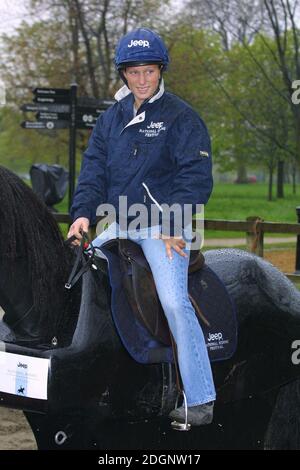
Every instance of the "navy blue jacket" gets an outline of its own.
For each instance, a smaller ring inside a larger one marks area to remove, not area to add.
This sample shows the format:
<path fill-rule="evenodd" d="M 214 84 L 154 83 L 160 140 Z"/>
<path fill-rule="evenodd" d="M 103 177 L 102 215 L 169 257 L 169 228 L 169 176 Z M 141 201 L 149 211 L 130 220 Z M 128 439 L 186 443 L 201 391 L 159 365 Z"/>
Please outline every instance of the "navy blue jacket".
<path fill-rule="evenodd" d="M 161 204 L 193 204 L 193 214 L 195 210 L 195 204 L 206 204 L 212 191 L 212 170 L 210 138 L 205 124 L 195 111 L 185 102 L 173 94 L 164 91 L 162 82 L 159 92 L 139 108 L 137 116 L 133 116 L 134 97 L 125 85 L 116 95 L 117 102 L 99 117 L 90 138 L 88 147 L 84 155 L 80 174 L 71 210 L 73 220 L 82 217 L 88 218 L 91 223 L 95 223 L 96 209 L 102 203 L 110 203 L 118 210 L 118 195 L 127 195 L 129 205 L 135 203 L 146 204 L 149 208 L 152 203 L 161 208 Z M 174 234 L 174 226 L 169 234 Z"/>

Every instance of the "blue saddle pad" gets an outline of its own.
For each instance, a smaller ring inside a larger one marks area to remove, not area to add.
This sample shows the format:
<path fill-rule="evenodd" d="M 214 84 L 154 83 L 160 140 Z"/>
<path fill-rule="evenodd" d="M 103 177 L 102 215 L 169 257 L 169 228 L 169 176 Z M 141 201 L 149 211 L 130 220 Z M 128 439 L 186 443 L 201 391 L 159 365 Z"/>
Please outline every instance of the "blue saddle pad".
<path fill-rule="evenodd" d="M 217 276 L 207 265 L 201 270 L 189 275 L 189 292 L 196 301 L 205 320 L 200 322 L 205 338 L 209 355 L 211 361 L 218 361 L 227 359 L 232 356 L 235 351 L 237 342 L 237 328 L 235 310 L 233 303 L 224 285 Z M 150 363 L 173 362 L 173 352 L 171 346 L 167 346 L 155 339 L 148 331 L 136 318 L 132 311 L 123 288 L 119 257 L 114 253 L 105 248 L 101 248 L 109 263 L 109 274 L 112 291 L 111 302 L 112 315 L 116 328 L 125 347 L 133 359 L 140 363 Z"/>

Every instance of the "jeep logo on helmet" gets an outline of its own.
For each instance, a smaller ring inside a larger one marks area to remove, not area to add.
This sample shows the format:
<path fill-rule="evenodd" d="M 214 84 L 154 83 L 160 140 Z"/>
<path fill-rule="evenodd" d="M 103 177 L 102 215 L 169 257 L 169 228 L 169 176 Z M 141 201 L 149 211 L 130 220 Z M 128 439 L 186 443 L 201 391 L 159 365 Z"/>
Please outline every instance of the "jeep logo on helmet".
<path fill-rule="evenodd" d="M 130 44 L 128 44 L 129 49 L 130 48 L 134 46 L 150 47 L 149 41 L 145 40 L 131 40 Z"/>

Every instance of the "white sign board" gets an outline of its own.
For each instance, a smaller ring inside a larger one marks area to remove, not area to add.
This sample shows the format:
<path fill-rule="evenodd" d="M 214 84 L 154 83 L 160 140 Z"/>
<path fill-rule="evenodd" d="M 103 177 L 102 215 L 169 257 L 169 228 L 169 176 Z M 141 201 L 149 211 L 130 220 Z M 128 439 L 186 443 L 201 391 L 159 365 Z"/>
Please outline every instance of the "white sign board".
<path fill-rule="evenodd" d="M 44 358 L 40 358 L 10 353 L 0 351 L 0 391 L 3 392 L 31 398 L 47 400 L 48 368 L 49 370 L 50 359 Z"/>

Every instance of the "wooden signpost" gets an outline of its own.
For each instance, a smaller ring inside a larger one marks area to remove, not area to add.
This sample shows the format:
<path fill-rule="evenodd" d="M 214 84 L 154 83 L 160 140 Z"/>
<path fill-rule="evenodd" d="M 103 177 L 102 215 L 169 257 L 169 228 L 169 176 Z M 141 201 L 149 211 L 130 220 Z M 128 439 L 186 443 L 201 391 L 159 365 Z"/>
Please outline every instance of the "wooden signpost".
<path fill-rule="evenodd" d="M 21 122 L 21 127 L 25 129 L 35 129 L 48 131 L 52 130 L 69 128 L 69 209 L 70 209 L 75 187 L 76 151 L 76 129 L 93 129 L 99 116 L 116 101 L 107 99 L 101 100 L 89 97 L 77 97 L 77 85 L 72 83 L 69 89 L 55 88 L 35 88 L 33 91 L 33 103 L 26 103 L 19 108 L 24 112 L 35 113 L 35 121 L 28 120 Z"/>

